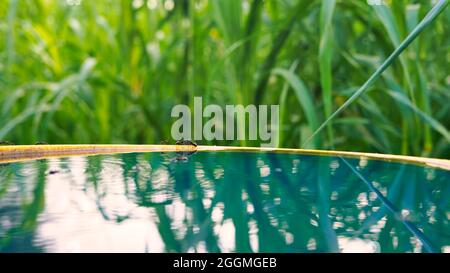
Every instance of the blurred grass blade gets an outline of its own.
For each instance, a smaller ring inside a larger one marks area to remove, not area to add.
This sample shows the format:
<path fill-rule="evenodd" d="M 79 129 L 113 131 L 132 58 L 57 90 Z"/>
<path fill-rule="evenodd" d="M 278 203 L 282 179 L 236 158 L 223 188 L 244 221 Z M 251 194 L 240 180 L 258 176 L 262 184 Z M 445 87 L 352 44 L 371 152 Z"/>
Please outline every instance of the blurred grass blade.
<path fill-rule="evenodd" d="M 25 121 L 30 117 L 34 115 L 38 114 L 42 111 L 46 111 L 48 110 L 48 106 L 47 105 L 43 105 L 35 108 L 30 108 L 22 112 L 18 115 L 12 119 L 7 122 L 9 123 L 7 123 L 1 127 L 0 132 L 0 139 L 4 138 L 5 136 L 19 124 L 20 124 Z"/>
<path fill-rule="evenodd" d="M 304 16 L 315 1 L 299 1 L 297 5 L 292 9 L 285 24 L 273 40 L 273 44 L 271 49 L 264 62 L 259 72 L 260 76 L 259 77 L 258 83 L 254 92 L 254 104 L 258 105 L 262 102 L 267 84 L 269 79 L 270 71 L 274 66 L 276 62 L 276 58 L 284 45 L 298 19 Z"/>
<path fill-rule="evenodd" d="M 320 81 L 322 89 L 324 106 L 324 113 L 326 117 L 331 115 L 332 111 L 332 68 L 331 64 L 332 58 L 333 42 L 332 19 L 334 11 L 336 0 L 322 0 L 322 4 L 320 16 L 320 30 L 321 36 L 320 40 L 319 55 Z M 329 141 L 331 148 L 333 145 L 333 135 L 332 131 L 331 122 L 330 122 L 327 127 Z"/>
<path fill-rule="evenodd" d="M 386 92 L 394 99 L 398 102 L 407 107 L 419 115 L 420 118 L 428 125 L 434 129 L 438 132 L 450 143 L 450 134 L 448 130 L 440 123 L 432 117 L 427 114 L 419 109 L 415 106 L 404 95 L 398 92 L 397 92 L 389 90 Z"/>
<path fill-rule="evenodd" d="M 280 110 L 280 120 L 279 129 L 277 132 L 277 147 L 281 147 L 282 142 L 283 144 L 284 134 L 284 122 L 286 114 L 286 110 L 283 106 Z M 279 104 L 282 105 L 286 105 L 287 94 L 288 94 L 290 84 L 287 82 L 285 82 L 280 96 Z M 294 72 L 298 65 L 298 60 L 296 60 L 291 66 L 289 69 L 290 72 L 294 73 Z"/>
<path fill-rule="evenodd" d="M 14 62 L 15 61 L 14 36 L 15 38 L 14 31 L 14 26 L 17 10 L 17 6 L 18 2 L 17 0 L 13 0 L 9 2 L 9 3 L 7 15 L 7 21 L 8 25 L 5 37 L 6 39 L 7 66 L 8 72 L 6 78 L 7 81 L 9 81 L 11 76 L 12 69 L 11 66 Z"/>
<path fill-rule="evenodd" d="M 428 25 L 432 23 L 435 18 L 448 6 L 449 0 L 440 0 L 428 13 L 424 18 L 405 39 L 394 51 L 383 63 L 371 76 L 355 93 L 319 126 L 307 140 L 303 143 L 302 147 L 304 147 L 326 126 L 339 114 L 367 90 L 396 59 L 415 39 Z"/>
<path fill-rule="evenodd" d="M 404 25 L 403 11 L 404 3 L 399 5 L 397 1 L 394 5 L 394 2 L 389 9 L 387 5 L 377 5 L 373 6 L 375 13 L 385 28 L 390 39 L 394 47 L 400 47 L 401 35 L 406 32 Z M 419 120 L 415 115 L 408 115 L 406 119 L 402 119 L 402 126 L 405 128 L 402 130 L 404 142 L 403 142 L 402 153 L 407 154 L 411 144 L 414 153 L 418 153 L 420 142 L 419 138 L 410 136 L 418 135 L 417 129 Z M 402 77 L 401 82 L 404 90 L 408 93 L 413 105 L 417 105 L 416 98 L 417 94 L 414 93 L 413 86 L 410 74 L 411 73 L 411 69 L 409 65 L 408 60 L 405 55 L 399 55 L 399 62 L 401 67 Z"/>
<path fill-rule="evenodd" d="M 239 0 L 230 0 L 224 1 L 222 0 L 212 1 L 213 11 L 218 24 L 227 42 L 231 44 L 240 39 L 242 35 L 242 20 L 241 18 L 242 12 L 241 8 L 243 3 Z"/>
<path fill-rule="evenodd" d="M 389 8 L 385 5 L 375 5 L 373 7 L 378 17 L 384 26 L 387 32 L 390 39 L 395 47 L 400 47 L 400 41 L 401 41 L 399 28 L 396 23 L 394 16 Z M 416 104 L 415 100 L 415 96 L 412 89 L 412 84 L 410 75 L 408 69 L 408 63 L 406 57 L 400 54 L 399 59 L 403 71 L 404 83 L 406 85 L 405 89 L 409 92 L 413 104 Z M 411 30 L 414 31 L 414 29 Z"/>
<path fill-rule="evenodd" d="M 289 70 L 279 68 L 273 70 L 274 74 L 281 76 L 290 84 L 293 89 L 298 100 L 303 109 L 305 115 L 310 127 L 313 131 L 318 125 L 318 119 L 316 114 L 312 97 L 310 92 L 306 86 L 299 77 Z M 313 147 L 317 147 L 317 142 L 313 142 Z"/>

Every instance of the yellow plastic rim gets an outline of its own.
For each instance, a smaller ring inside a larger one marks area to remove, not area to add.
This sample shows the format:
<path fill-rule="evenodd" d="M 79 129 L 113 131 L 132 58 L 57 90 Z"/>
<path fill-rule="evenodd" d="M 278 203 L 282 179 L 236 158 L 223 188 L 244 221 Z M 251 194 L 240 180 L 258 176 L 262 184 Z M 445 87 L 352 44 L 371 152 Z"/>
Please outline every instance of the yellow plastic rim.
<path fill-rule="evenodd" d="M 442 159 L 419 157 L 398 155 L 371 153 L 322 150 L 301 149 L 279 148 L 246 147 L 224 146 L 198 146 L 196 147 L 189 145 L 95 145 L 85 144 L 87 145 L 22 145 L 0 146 L 0 163 L 7 163 L 56 157 L 88 155 L 109 154 L 143 152 L 219 152 L 265 152 L 312 155 L 337 156 L 353 157 L 402 162 L 429 166 L 443 169 L 450 170 L 450 160 Z"/>

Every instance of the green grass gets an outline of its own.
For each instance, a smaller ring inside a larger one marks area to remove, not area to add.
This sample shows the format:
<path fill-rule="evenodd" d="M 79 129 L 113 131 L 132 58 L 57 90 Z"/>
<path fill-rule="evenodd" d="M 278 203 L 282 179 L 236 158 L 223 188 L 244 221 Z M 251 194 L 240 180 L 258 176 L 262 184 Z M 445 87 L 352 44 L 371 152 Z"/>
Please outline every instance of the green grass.
<path fill-rule="evenodd" d="M 449 155 L 450 95 L 449 88 L 450 54 L 450 11 L 442 9 L 434 21 L 424 28 L 419 23 L 432 8 L 431 1 L 387 1 L 387 6 L 370 6 L 364 1 L 315 1 L 297 0 L 275 1 L 191 1 L 179 0 L 172 2 L 157 0 L 156 8 L 150 9 L 154 1 L 82 1 L 80 6 L 68 6 L 65 1 L 26 1 L 8 0 L 0 2 L 0 139 L 22 144 L 44 141 L 51 143 L 158 143 L 163 140 L 170 140 L 171 119 L 169 110 L 177 103 L 193 104 L 193 96 L 203 96 L 204 103 L 229 104 L 281 104 L 282 121 L 278 144 L 282 147 L 300 147 L 319 129 L 318 133 L 307 147 L 444 157 Z M 403 50 L 397 59 L 391 59 L 377 80 L 363 85 L 394 51 Z M 253 142 L 206 142 L 201 144 L 259 145 Z M 402 41 L 418 28 L 417 36 L 406 49 Z M 361 85 L 363 90 L 354 95 Z M 320 124 L 327 129 L 321 132 Z"/>

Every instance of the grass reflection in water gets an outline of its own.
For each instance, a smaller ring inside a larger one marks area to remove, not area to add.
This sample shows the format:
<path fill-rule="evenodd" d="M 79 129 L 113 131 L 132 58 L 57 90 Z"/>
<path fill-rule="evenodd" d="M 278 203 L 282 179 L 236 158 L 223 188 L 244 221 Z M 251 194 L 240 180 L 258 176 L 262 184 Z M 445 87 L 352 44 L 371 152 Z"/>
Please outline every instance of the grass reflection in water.
<path fill-rule="evenodd" d="M 449 217 L 450 213 L 450 172 L 427 167 L 359 158 L 348 158 L 291 154 L 228 152 L 199 152 L 182 161 L 173 160 L 177 156 L 169 153 L 137 153 L 40 160 L 0 165 L 0 252 L 7 252 L 119 252 L 286 252 L 406 252 L 449 251 L 450 245 Z"/>

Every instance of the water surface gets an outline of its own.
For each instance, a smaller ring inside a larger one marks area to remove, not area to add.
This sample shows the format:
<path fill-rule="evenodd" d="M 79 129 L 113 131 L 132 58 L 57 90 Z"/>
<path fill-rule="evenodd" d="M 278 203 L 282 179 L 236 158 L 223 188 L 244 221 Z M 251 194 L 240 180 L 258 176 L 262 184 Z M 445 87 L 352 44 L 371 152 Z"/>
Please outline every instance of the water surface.
<path fill-rule="evenodd" d="M 0 165 L 0 252 L 412 252 L 450 252 L 450 171 L 409 164 L 359 158 L 269 153 L 219 152 L 200 152 L 189 156 L 170 153 L 138 153 L 45 159 Z"/>

